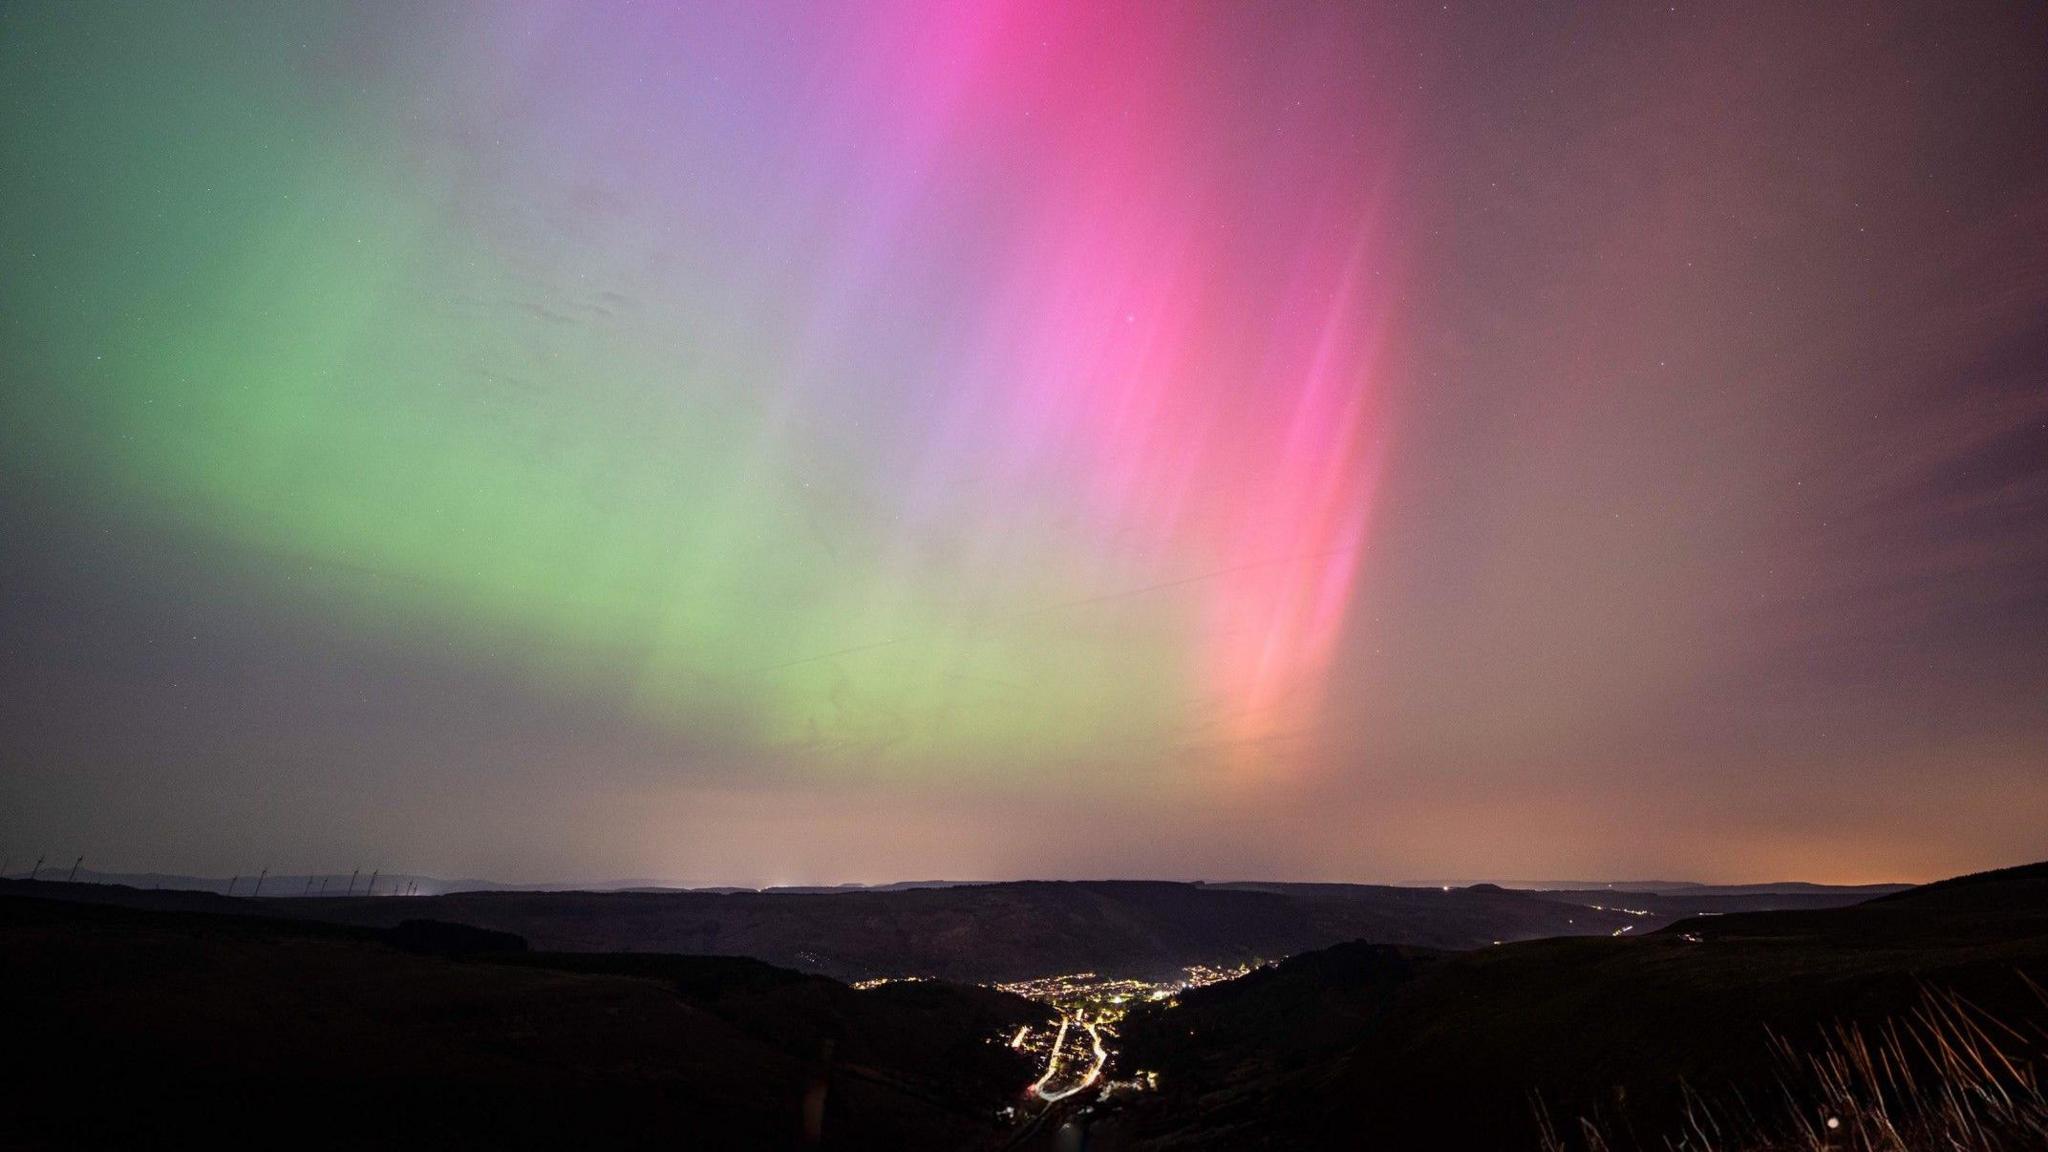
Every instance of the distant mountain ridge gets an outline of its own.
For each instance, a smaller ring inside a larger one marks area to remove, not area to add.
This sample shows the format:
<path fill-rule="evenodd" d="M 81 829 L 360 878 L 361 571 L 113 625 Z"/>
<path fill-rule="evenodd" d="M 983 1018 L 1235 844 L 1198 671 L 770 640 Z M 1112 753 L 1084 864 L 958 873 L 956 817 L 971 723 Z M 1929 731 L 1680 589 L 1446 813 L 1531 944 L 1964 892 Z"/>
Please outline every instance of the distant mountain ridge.
<path fill-rule="evenodd" d="M 354 875 L 359 889 L 376 877 L 380 894 L 393 894 L 412 884 L 424 896 L 473 892 L 652 892 L 822 894 L 988 886 L 1039 881 L 959 880 L 930 879 L 886 882 L 764 886 L 722 885 L 690 886 L 649 878 L 580 882 L 511 882 L 477 878 L 450 879 L 423 874 L 365 869 Z M 1663 894 L 1706 894 L 1736 896 L 1805 894 L 1873 897 L 1911 889 L 1908 883 L 1833 885 L 1799 881 L 1741 884 L 1688 881 L 1471 881 L 1383 884 L 1343 881 L 1278 881 L 1244 879 L 1225 881 L 1193 880 L 1137 881 L 1229 888 L 1310 888 L 1425 889 L 1488 887 L 1530 892 L 1589 891 Z M 231 884 L 238 895 L 252 895 L 259 873 L 211 876 L 156 872 L 101 871 L 80 866 L 75 882 L 227 893 Z M 263 877 L 263 896 L 279 898 L 342 894 L 352 876 L 339 872 L 278 872 Z M 68 864 L 44 862 L 37 878 L 46 881 L 66 879 Z M 0 873 L 0 880 L 28 880 L 28 868 Z M 1046 881 L 1042 882 L 1120 882 L 1111 878 L 1103 881 Z"/>
<path fill-rule="evenodd" d="M 1875 896 L 1911 889 L 1915 885 L 1900 883 L 1881 883 L 1846 885 L 1835 885 L 1801 881 L 1788 881 L 1741 884 L 1724 884 L 1690 881 L 1504 881 L 1506 887 L 1535 891 L 1585 891 L 1600 890 L 1627 893 L 1674 895 L 1709 893 L 1723 895 L 1767 895 L 1835 893 Z"/>
<path fill-rule="evenodd" d="M 378 895 L 403 894 L 411 885 L 420 895 L 441 895 L 468 892 L 650 892 L 826 894 L 836 892 L 883 891 L 984 885 L 993 881 L 916 880 L 871 884 L 745 886 L 721 885 L 690 887 L 648 878 L 584 882 L 508 882 L 477 878 L 450 879 L 423 874 L 364 869 L 353 876 L 357 895 L 367 894 L 367 887 L 374 877 Z M 74 882 L 82 884 L 112 884 L 136 888 L 196 891 L 252 896 L 260 878 L 264 897 L 287 898 L 333 897 L 346 894 L 352 874 L 344 872 L 247 874 L 208 876 L 155 872 L 101 871 L 80 866 Z M 35 878 L 41 881 L 66 881 L 71 869 L 68 864 L 44 862 Z M 0 880 L 29 880 L 30 868 L 0 873 Z"/>
<path fill-rule="evenodd" d="M 1517 891 L 1491 885 L 1425 888 L 1331 884 L 1207 884 L 1160 881 L 1027 881 L 996 884 L 925 884 L 822 891 L 473 891 L 399 898 L 265 896 L 245 902 L 201 890 L 157 890 L 81 883 L 63 886 L 66 899 L 192 911 L 261 909 L 266 914 L 387 929 L 406 919 L 435 919 L 518 935 L 544 951 L 665 953 L 742 956 L 846 980 L 917 975 L 986 983 L 1083 971 L 1148 978 L 1167 977 L 1195 964 L 1223 966 L 1266 961 L 1350 940 L 1456 950 L 1540 937 L 1644 933 L 1683 915 L 1854 902 L 1862 895 L 1629 897 L 1627 909 L 1605 897 Z M 23 894 L 57 894 L 50 882 L 5 881 L 0 887 Z"/>

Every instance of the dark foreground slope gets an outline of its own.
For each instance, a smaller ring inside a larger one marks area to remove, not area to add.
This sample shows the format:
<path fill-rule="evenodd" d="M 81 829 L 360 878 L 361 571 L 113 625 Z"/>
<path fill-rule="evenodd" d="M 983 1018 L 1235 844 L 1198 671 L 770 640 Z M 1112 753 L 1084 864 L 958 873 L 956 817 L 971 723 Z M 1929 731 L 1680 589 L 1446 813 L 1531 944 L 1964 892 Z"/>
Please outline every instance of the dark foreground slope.
<path fill-rule="evenodd" d="M 1150 882 L 1028 882 L 890 891 L 809 893 L 611 892 L 473 892 L 430 897 L 232 900 L 215 894 L 0 881 L 0 891 L 194 911 L 231 909 L 381 928 L 412 918 L 430 918 L 514 933 L 549 951 L 629 951 L 746 956 L 841 979 L 917 975 L 992 982 L 1084 971 L 1143 977 L 1169 976 L 1189 964 L 1227 965 L 1280 957 L 1353 939 L 1453 949 L 1553 936 L 1643 932 L 1670 919 L 1661 913 L 1645 917 L 1487 885 L 1450 889 L 1323 885 L 1215 885 Z"/>
<path fill-rule="evenodd" d="M 1093 1147 L 1161 1149 L 1411 1147 L 1537 1149 L 1539 1105 L 1569 1146 L 1584 1146 L 1580 1119 L 1593 1121 L 1613 1148 L 1676 1146 L 1694 1093 L 1693 1117 L 1718 1116 L 1730 1134 L 1685 1146 L 1738 1147 L 1733 1130 L 1784 1111 L 1787 1068 L 1773 1038 L 1804 1054 L 1825 1048 L 1840 1024 L 1860 1024 L 1873 1038 L 1925 1007 L 1929 993 L 1960 995 L 1988 1031 L 2010 1041 L 2006 1051 L 2038 1060 L 2048 1039 L 2048 1011 L 2037 986 L 2048 985 L 2048 865 L 1938 884 L 1846 909 L 1742 914 L 1687 920 L 1645 937 L 1546 940 L 1457 954 L 1352 944 L 1304 955 L 1245 979 L 1188 993 L 1179 1007 L 1139 1014 L 1126 1025 L 1124 1065 L 1160 1072 L 1162 1091 L 1133 1099 L 1096 1124 Z"/>
<path fill-rule="evenodd" d="M 1037 1005 L 988 990 L 925 983 L 863 991 L 752 961 L 725 957 L 553 955 L 521 952 L 519 941 L 445 925 L 410 924 L 391 932 L 299 921 L 0 897 L 0 1011 L 8 1042 L 0 1047 L 0 1146 L 430 1146 L 953 1149 L 999 1145 L 1006 1134 L 994 1117 L 1034 1075 L 1026 1060 L 989 1039 L 1046 1013 Z"/>

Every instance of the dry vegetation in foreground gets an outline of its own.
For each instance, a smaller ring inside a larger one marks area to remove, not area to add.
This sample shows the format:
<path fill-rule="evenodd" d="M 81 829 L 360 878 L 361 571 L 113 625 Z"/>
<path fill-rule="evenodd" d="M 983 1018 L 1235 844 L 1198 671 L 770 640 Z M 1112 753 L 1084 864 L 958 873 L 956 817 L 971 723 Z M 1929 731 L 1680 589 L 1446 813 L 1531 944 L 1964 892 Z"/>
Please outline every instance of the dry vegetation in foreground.
<path fill-rule="evenodd" d="M 2044 1065 L 2048 1065 L 2048 1032 L 2037 1021 L 2014 1027 L 1949 991 L 1927 989 L 1912 1011 L 1871 1032 L 1855 1025 L 1837 1026 L 1806 1050 L 1775 1034 L 1770 1040 L 1780 1066 L 1779 1099 L 1760 1108 L 1740 1099 L 1711 1100 L 1689 1089 L 1682 1132 L 1642 1146 L 1681 1152 L 2033 1152 L 2048 1147 L 2048 1092 L 2044 1092 Z M 1540 1102 L 1536 1105 L 1544 1152 L 1612 1152 L 1639 1142 L 1619 1140 L 1594 1119 L 1581 1117 L 1574 1131 L 1561 1134 Z M 2022 972 L 2019 977 L 2047 1008 L 2048 993 Z"/>

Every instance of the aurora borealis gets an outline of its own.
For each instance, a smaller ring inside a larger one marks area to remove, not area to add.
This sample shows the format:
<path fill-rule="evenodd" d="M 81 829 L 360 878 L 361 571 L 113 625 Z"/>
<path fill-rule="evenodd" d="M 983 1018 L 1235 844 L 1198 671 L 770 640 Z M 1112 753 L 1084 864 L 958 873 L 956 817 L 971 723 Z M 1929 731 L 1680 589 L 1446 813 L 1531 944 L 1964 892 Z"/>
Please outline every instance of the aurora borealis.
<path fill-rule="evenodd" d="M 1875 16 L 1592 10 L 1578 16 L 1426 5 L 525 4 L 12 5 L 0 10 L 0 242 L 8 549 L 9 840 L 115 843 L 223 870 L 243 854 L 400 855 L 417 871 L 658 877 L 689 883 L 1079 874 L 1400 877 L 1624 870 L 1885 880 L 1966 866 L 2043 814 L 2043 328 L 2044 173 L 2023 13 L 1960 15 L 1933 47 L 1914 39 L 1933 8 Z M 1787 814 L 1833 809 L 1825 835 Z"/>
<path fill-rule="evenodd" d="M 1390 133 L 1328 49 L 1175 91 L 1163 69 L 1224 70 L 1229 31 L 993 5 L 945 11 L 657 8 L 583 22 L 569 6 L 450 12 L 424 29 L 253 27 L 225 41 L 185 18 L 166 21 L 177 73 L 215 76 L 203 90 L 138 91 L 150 78 L 82 70 L 57 82 L 155 110 L 104 152 L 142 169 L 98 183 L 106 201 L 67 207 L 83 228 L 128 225 L 153 256 L 93 338 L 94 419 L 118 446 L 77 463 L 244 547 L 257 562 L 330 580 L 334 610 L 370 619 L 407 611 L 463 637 L 529 637 L 539 678 L 600 679 L 655 721 L 686 727 L 720 711 L 759 740 L 917 774 L 1020 743 L 1049 758 L 1106 740 L 1257 739 L 1309 713 L 1351 590 L 1370 504 L 1376 290 L 1387 256 L 1371 191 Z M 1300 121 L 1296 134 L 1234 159 L 1204 133 L 1235 83 L 1262 85 Z M 166 120 L 201 133 L 176 150 L 155 143 Z"/>

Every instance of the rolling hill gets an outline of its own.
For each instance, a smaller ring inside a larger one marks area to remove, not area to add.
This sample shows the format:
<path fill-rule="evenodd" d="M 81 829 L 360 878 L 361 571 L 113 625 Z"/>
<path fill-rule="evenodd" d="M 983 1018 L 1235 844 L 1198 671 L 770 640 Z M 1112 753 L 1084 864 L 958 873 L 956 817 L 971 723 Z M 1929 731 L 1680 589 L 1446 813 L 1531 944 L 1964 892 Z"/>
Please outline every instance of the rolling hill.
<path fill-rule="evenodd" d="M 1041 1006 L 991 990 L 924 983 L 857 991 L 836 982 L 740 958 L 532 953 L 515 937 L 416 919 L 383 931 L 309 921 L 0 896 L 0 1011 L 10 1042 L 0 1049 L 0 1078 L 11 1106 L 0 1110 L 0 1145 L 11 1147 L 256 1146 L 633 1147 L 953 1149 L 997 1146 L 1005 1136 L 995 1116 L 1031 1077 L 1029 1062 L 994 1039 L 1049 1015 Z"/>
<path fill-rule="evenodd" d="M 2019 1059 L 2048 1057 L 2048 864 L 1929 885 L 1847 908 L 1743 913 L 1683 920 L 1641 937 L 1533 941 L 1460 953 L 1353 943 L 1298 956 L 1237 981 L 1188 992 L 1177 1007 L 1143 1011 L 1126 1024 L 1124 1068 L 1158 1071 L 1163 1090 L 1135 1098 L 1099 1122 L 1098 1146 L 1137 1148 L 1541 1147 L 1543 1115 L 1577 1147 L 1582 1121 L 1595 1125 L 1609 1148 L 1653 1147 L 1705 1114 L 1730 1128 L 1770 1124 L 1786 1093 L 1787 1056 L 1826 1051 L 1852 1026 L 1880 1036 L 1928 1010 L 1929 995 L 1988 1034 L 2010 1035 Z M 1695 1136 L 1698 1146 L 1732 1147 L 1730 1140 Z"/>
<path fill-rule="evenodd" d="M 918 975 L 968 981 L 1000 981 L 1082 971 L 1165 978 L 1192 964 L 1226 966 L 1281 957 L 1353 939 L 1455 950 L 1544 937 L 1644 932 L 1671 919 L 1664 910 L 1641 915 L 1560 897 L 1483 885 L 1448 889 L 1329 884 L 1212 884 L 1132 881 L 1034 882 L 818 892 L 563 892 L 490 891 L 404 898 L 229 899 L 215 893 L 1 881 L 0 891 L 164 909 L 249 912 L 383 929 L 406 919 L 435 919 L 514 933 L 542 950 L 564 952 L 641 952 L 746 956 L 843 980 Z"/>

